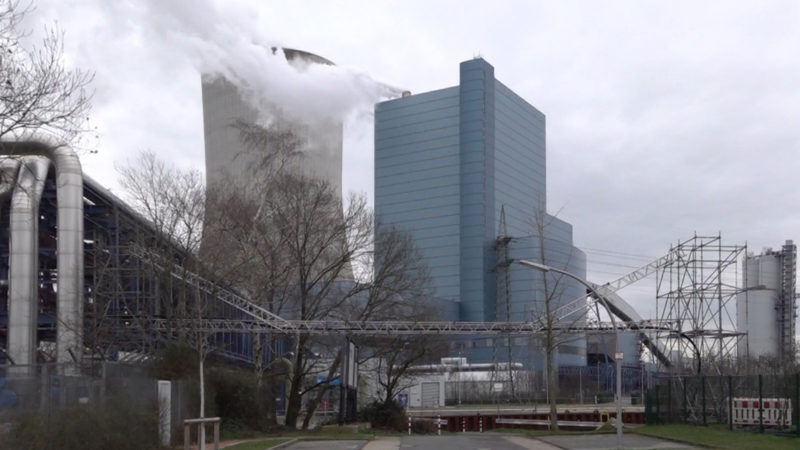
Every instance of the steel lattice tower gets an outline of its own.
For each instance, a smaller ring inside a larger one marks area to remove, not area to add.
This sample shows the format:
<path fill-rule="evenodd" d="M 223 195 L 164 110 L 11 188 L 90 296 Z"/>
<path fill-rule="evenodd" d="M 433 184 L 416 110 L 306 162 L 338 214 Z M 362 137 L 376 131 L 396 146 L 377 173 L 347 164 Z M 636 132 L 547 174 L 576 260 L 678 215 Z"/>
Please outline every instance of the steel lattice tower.
<path fill-rule="evenodd" d="M 672 323 L 677 332 L 658 334 L 667 355 L 680 367 L 689 367 L 699 351 L 704 364 L 709 363 L 713 364 L 735 357 L 737 340 L 744 334 L 737 331 L 735 315 L 736 297 L 743 290 L 739 281 L 739 259 L 746 254 L 746 246 L 724 244 L 720 235 L 708 237 L 696 236 L 671 247 L 668 256 L 659 266 L 657 272 L 657 317 L 660 321 Z"/>

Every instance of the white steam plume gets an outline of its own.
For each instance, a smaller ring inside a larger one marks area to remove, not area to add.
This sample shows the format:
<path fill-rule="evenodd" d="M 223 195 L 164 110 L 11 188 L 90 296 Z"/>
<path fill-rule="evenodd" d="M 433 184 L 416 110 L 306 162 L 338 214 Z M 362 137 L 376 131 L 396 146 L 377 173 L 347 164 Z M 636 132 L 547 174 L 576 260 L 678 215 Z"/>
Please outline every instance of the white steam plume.
<path fill-rule="evenodd" d="M 376 81 L 367 75 L 344 67 L 310 63 L 306 69 L 299 71 L 289 64 L 281 51 L 273 52 L 272 47 L 281 47 L 279 40 L 267 38 L 258 28 L 255 18 L 257 14 L 246 7 L 226 4 L 224 9 L 211 1 L 147 0 L 138 24 L 142 29 L 142 37 L 160 45 L 172 46 L 181 53 L 202 73 L 223 76 L 236 85 L 256 110 L 267 116 L 270 105 L 279 105 L 288 116 L 307 122 L 333 118 L 343 120 L 357 110 L 371 109 L 375 102 L 400 95 L 401 90 Z"/>

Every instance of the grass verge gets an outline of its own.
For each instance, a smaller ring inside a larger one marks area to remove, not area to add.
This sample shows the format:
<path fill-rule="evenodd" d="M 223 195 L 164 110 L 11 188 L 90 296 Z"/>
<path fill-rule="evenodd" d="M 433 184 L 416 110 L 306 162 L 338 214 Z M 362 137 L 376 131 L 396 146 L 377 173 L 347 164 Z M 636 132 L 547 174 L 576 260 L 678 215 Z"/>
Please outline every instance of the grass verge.
<path fill-rule="evenodd" d="M 690 425 L 649 425 L 640 427 L 635 430 L 637 434 L 689 442 L 714 448 L 738 450 L 756 449 L 795 450 L 800 448 L 800 438 L 787 437 L 756 433 L 747 431 L 729 431 L 726 425 L 714 425 L 705 427 Z"/>

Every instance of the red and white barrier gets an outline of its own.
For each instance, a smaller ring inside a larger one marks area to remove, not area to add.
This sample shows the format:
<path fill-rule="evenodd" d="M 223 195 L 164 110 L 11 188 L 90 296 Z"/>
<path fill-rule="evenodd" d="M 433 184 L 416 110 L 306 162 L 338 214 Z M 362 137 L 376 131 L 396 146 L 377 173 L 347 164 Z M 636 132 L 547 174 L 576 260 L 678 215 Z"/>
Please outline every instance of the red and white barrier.
<path fill-rule="evenodd" d="M 762 398 L 763 407 L 762 417 L 764 426 L 776 426 L 780 425 L 787 426 L 791 426 L 792 410 L 791 400 L 784 398 Z M 758 398 L 733 398 L 733 425 L 760 425 L 759 406 L 759 402 Z"/>

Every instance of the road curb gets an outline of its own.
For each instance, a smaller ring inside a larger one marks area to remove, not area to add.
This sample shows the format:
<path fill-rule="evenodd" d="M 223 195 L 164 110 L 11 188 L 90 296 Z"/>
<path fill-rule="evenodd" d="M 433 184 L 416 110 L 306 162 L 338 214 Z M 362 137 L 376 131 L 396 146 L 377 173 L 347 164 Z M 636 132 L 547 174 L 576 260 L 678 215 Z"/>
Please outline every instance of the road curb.
<path fill-rule="evenodd" d="M 569 448 L 565 447 L 562 446 L 555 443 L 549 442 L 538 438 L 542 437 L 544 436 L 535 436 L 537 437 L 531 436 L 525 436 L 527 437 L 534 440 L 541 442 L 547 445 L 553 446 L 563 450 L 570 450 Z"/>
<path fill-rule="evenodd" d="M 275 449 L 279 449 L 287 447 L 291 445 L 300 440 L 300 438 L 293 438 L 289 440 L 272 447 L 271 448 L 270 450 Z"/>

